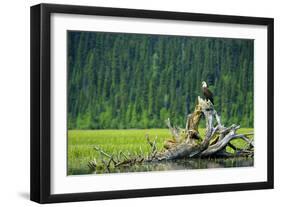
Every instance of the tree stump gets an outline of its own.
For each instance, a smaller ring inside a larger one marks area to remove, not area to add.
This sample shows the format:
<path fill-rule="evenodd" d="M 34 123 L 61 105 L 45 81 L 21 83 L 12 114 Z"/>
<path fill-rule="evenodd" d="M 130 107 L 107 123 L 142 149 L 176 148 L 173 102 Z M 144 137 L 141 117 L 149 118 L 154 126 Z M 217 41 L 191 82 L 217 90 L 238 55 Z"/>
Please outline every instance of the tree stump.
<path fill-rule="evenodd" d="M 238 156 L 236 155 L 245 156 L 253 156 L 253 151 L 254 145 L 252 140 L 248 138 L 249 135 L 253 135 L 253 133 L 243 134 L 237 134 L 236 132 L 241 126 L 233 124 L 229 127 L 225 127 L 221 124 L 221 120 L 214 107 L 212 103 L 203 99 L 200 97 L 198 97 L 198 101 L 193 113 L 187 116 L 186 125 L 185 130 L 178 127 L 172 127 L 169 118 L 166 123 L 172 135 L 172 139 L 166 141 L 164 145 L 166 150 L 164 152 L 160 152 L 150 159 L 164 160 L 168 160 L 182 158 L 200 157 L 217 156 Z M 230 145 L 232 147 L 230 141 L 238 138 L 242 139 L 249 144 L 246 149 L 236 150 L 235 154 L 226 153 L 226 147 Z M 203 116 L 205 117 L 206 124 L 206 132 L 204 138 L 201 138 L 198 130 L 198 126 L 200 121 Z"/>

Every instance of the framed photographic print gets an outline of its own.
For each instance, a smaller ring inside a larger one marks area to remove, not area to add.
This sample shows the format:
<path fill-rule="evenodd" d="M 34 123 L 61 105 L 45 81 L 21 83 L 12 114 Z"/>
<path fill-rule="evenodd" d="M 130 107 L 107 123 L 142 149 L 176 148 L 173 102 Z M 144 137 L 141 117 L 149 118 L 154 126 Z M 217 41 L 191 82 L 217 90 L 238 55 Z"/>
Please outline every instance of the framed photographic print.
<path fill-rule="evenodd" d="M 94 200 L 231 191 L 273 188 L 273 29 L 273 19 L 269 18 L 234 16 L 96 7 L 44 4 L 31 6 L 31 200 L 42 203 Z"/>

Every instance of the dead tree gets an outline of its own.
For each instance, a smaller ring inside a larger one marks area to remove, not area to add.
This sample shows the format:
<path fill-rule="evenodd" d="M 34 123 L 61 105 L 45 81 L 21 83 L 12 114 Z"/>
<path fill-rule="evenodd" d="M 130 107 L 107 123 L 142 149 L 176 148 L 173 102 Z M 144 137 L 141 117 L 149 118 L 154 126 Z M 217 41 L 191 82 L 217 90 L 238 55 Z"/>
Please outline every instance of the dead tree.
<path fill-rule="evenodd" d="M 253 156 L 253 151 L 254 145 L 253 140 L 248 137 L 254 133 L 241 134 L 237 134 L 237 130 L 241 127 L 238 125 L 234 124 L 229 127 L 222 126 L 221 120 L 213 105 L 210 101 L 203 100 L 202 98 L 198 97 L 198 102 L 193 113 L 187 116 L 186 126 L 184 130 L 178 127 L 172 127 L 168 118 L 167 125 L 169 128 L 172 135 L 172 139 L 165 141 L 164 147 L 167 149 L 163 152 L 161 152 L 151 159 L 164 160 L 162 159 L 168 160 L 181 158 L 202 157 L 208 157 L 212 156 L 216 157 L 245 156 Z M 243 139 L 247 143 L 247 147 L 244 149 L 239 149 L 229 142 L 235 139 Z M 205 136 L 202 138 L 198 130 L 198 126 L 200 121 L 203 116 L 205 117 L 206 125 L 206 129 Z M 227 146 L 231 147 L 235 152 L 233 153 L 227 153 L 226 148 Z"/>
<path fill-rule="evenodd" d="M 220 117 L 216 111 L 213 104 L 211 102 L 198 97 L 196 106 L 193 113 L 188 115 L 186 121 L 185 128 L 176 127 L 171 125 L 170 119 L 167 120 L 166 123 L 171 133 L 171 139 L 166 140 L 164 144 L 164 150 L 158 150 L 156 146 L 156 139 L 152 142 L 147 134 L 146 136 L 147 142 L 151 147 L 151 152 L 149 156 L 145 157 L 141 154 L 135 157 L 128 157 L 122 152 L 119 156 L 109 155 L 98 148 L 94 148 L 102 155 L 107 158 L 105 162 L 103 159 L 104 166 L 109 169 L 110 166 L 115 167 L 134 164 L 144 162 L 150 162 L 166 160 L 172 160 L 184 158 L 193 158 L 198 157 L 202 158 L 207 157 L 216 157 L 253 156 L 254 150 L 254 146 L 253 139 L 249 138 L 254 133 L 241 134 L 236 132 L 241 126 L 234 124 L 228 127 L 222 125 Z M 230 142 L 235 139 L 243 139 L 247 144 L 243 149 L 239 149 Z M 205 136 L 200 135 L 198 128 L 200 121 L 204 116 L 205 120 Z M 92 161 L 88 163 L 90 168 L 96 168 L 97 166 L 96 161 Z M 226 147 L 228 146 L 233 149 L 234 153 L 227 152 Z"/>

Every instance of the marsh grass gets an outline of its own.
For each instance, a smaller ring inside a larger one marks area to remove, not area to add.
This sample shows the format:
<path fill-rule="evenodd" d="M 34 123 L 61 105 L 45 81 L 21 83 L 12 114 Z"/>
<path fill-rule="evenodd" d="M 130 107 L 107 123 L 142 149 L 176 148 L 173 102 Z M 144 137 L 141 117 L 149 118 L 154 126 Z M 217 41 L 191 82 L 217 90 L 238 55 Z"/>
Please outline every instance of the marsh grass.
<path fill-rule="evenodd" d="M 171 137 L 170 133 L 168 129 L 129 129 L 125 130 L 68 130 L 68 160 L 67 175 L 78 174 L 85 174 L 90 173 L 89 169 L 87 165 L 90 160 L 96 159 L 97 163 L 101 161 L 101 155 L 92 147 L 97 146 L 101 148 L 106 152 L 110 154 L 117 154 L 121 151 L 129 156 L 134 155 L 143 154 L 146 156 L 149 154 L 151 149 L 146 140 L 145 135 L 148 134 L 152 141 L 157 135 L 157 146 L 158 150 L 164 149 L 163 148 L 164 139 L 165 140 Z M 245 146 L 245 142 L 239 139 L 231 142 L 236 146 L 242 148 Z M 243 128 L 238 131 L 238 133 L 246 133 L 254 130 L 251 128 Z M 199 129 L 200 134 L 204 134 L 204 129 Z M 231 148 L 227 150 L 231 152 Z"/>

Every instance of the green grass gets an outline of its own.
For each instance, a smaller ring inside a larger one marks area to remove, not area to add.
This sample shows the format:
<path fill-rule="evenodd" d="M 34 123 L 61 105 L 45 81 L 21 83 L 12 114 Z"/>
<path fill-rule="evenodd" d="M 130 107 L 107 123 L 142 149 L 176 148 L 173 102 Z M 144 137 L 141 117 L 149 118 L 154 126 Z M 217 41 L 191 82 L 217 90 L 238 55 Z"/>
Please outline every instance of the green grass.
<path fill-rule="evenodd" d="M 128 155 L 134 155 L 138 154 L 143 153 L 147 155 L 150 151 L 150 147 L 147 143 L 145 136 L 147 133 L 152 141 L 157 135 L 157 147 L 159 150 L 163 149 L 163 141 L 171 137 L 168 129 L 131 129 L 127 130 L 68 130 L 68 175 L 77 174 L 83 174 L 88 173 L 89 170 L 87 165 L 90 160 L 96 159 L 97 161 L 101 160 L 100 157 L 100 153 L 93 149 L 94 146 L 97 146 L 101 148 L 106 152 L 112 154 L 116 154 L 121 151 Z M 245 144 L 245 142 L 240 140 L 234 140 L 232 143 L 239 147 L 243 147 Z M 250 128 L 239 129 L 238 133 L 246 133 L 254 130 Z M 200 134 L 204 134 L 204 129 L 199 129 Z"/>

